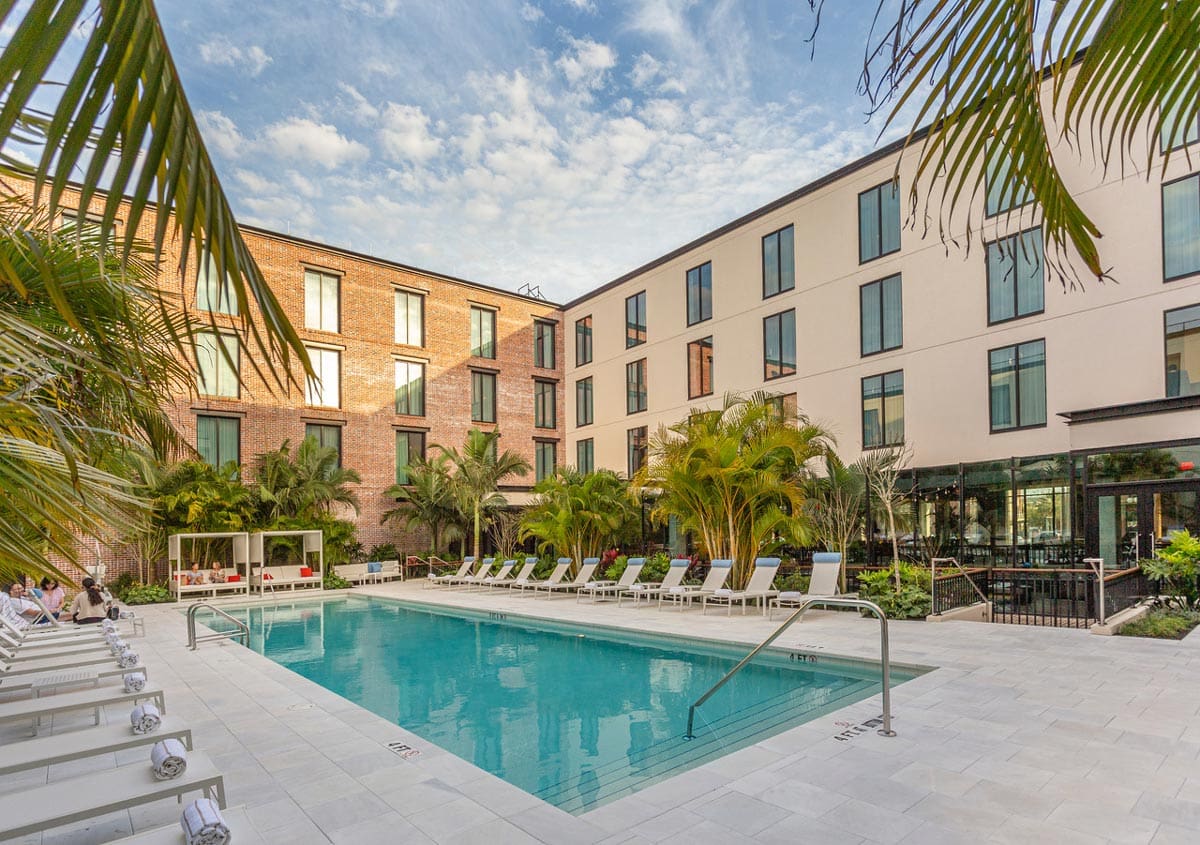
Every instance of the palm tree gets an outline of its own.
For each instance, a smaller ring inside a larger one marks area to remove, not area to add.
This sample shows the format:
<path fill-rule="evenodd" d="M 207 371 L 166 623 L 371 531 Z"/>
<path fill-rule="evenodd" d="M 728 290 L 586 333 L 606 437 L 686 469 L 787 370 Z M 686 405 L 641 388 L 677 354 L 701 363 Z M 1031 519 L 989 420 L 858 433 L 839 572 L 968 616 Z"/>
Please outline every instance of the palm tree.
<path fill-rule="evenodd" d="M 440 554 L 442 538 L 450 541 L 461 534 L 460 523 L 464 519 L 456 504 L 452 476 L 452 464 L 448 455 L 443 452 L 430 459 L 419 457 L 411 463 L 407 470 L 407 483 L 393 485 L 384 492 L 385 496 L 396 500 L 398 506 L 385 512 L 381 521 L 401 524 L 406 531 L 415 526 L 423 526 L 429 529 L 433 554 Z"/>
<path fill-rule="evenodd" d="M 832 452 L 825 457 L 824 475 L 812 475 L 804 481 L 805 497 L 804 509 L 817 540 L 829 550 L 839 552 L 842 560 L 839 581 L 842 592 L 846 591 L 846 572 L 847 552 L 851 539 L 861 530 L 865 498 L 864 477 L 854 468 L 848 467 Z"/>
<path fill-rule="evenodd" d="M 627 483 L 611 471 L 602 469 L 585 475 L 573 469 L 565 469 L 540 481 L 534 488 L 537 499 L 521 519 L 522 538 L 532 536 L 539 539 L 539 550 L 544 551 L 553 548 L 579 562 L 590 553 L 596 554 L 614 545 L 624 526 L 635 517 L 638 506 Z"/>
<path fill-rule="evenodd" d="M 286 439 L 279 449 L 261 454 L 257 457 L 258 469 L 255 488 L 258 495 L 262 521 L 268 524 L 282 518 L 308 518 L 331 513 L 335 504 L 350 506 L 357 515 L 360 501 L 349 485 L 362 482 L 358 471 L 340 466 L 338 450 L 334 447 L 322 447 L 316 437 L 305 437 L 292 457 L 290 443 Z"/>
<path fill-rule="evenodd" d="M 507 450 L 501 453 L 498 449 L 500 431 L 484 432 L 478 429 L 470 429 L 461 452 L 455 448 L 437 447 L 449 460 L 454 469 L 452 477 L 452 489 L 459 508 L 472 526 L 472 554 L 478 558 L 483 527 L 488 511 L 506 505 L 506 500 L 498 491 L 498 485 L 505 479 L 514 475 L 524 477 L 531 469 L 528 460 Z"/>
<path fill-rule="evenodd" d="M 1077 278 L 1067 259 L 1070 246 L 1095 278 L 1107 274 L 1096 243 L 1102 230 L 1078 204 L 1054 159 L 1064 148 L 1089 146 L 1106 171 L 1149 168 L 1162 139 L 1176 139 L 1197 122 L 1200 108 L 1200 0 L 1173 0 L 1163 3 L 1098 0 L 917 0 L 898 4 L 879 0 L 860 84 L 876 110 L 887 109 L 887 126 L 913 115 L 905 146 L 917 145 L 917 177 L 909 187 L 909 203 L 915 217 L 922 202 L 924 215 L 949 240 L 955 211 L 985 189 L 986 175 L 1010 170 L 1013 190 L 1028 191 L 1037 204 L 1061 282 L 1071 285 Z M 981 228 L 981 219 L 968 220 L 968 230 Z M 931 192 L 933 181 L 945 178 L 945 186 Z M 818 11 L 824 0 L 809 0 Z"/>
<path fill-rule="evenodd" d="M 832 447 L 829 434 L 802 416 L 787 419 L 770 397 L 759 392 L 748 398 L 727 395 L 720 410 L 694 410 L 683 422 L 660 428 L 650 440 L 648 462 L 634 482 L 661 491 L 653 511 L 659 521 L 675 515 L 684 529 L 696 533 L 709 556 L 734 559 L 733 582 L 739 588 L 748 580 L 751 562 L 769 543 L 778 541 L 801 544 L 808 540 L 809 526 L 803 510 L 804 494 L 801 483 L 806 462 L 826 455 Z"/>

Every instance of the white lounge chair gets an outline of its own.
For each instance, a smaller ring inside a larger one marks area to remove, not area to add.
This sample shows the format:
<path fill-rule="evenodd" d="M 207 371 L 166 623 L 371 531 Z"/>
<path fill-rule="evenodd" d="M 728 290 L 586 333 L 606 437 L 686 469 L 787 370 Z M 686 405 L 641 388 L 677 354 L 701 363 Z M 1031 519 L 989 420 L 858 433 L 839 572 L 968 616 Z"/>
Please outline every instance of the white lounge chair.
<path fill-rule="evenodd" d="M 593 604 L 601 597 L 613 597 L 619 601 L 621 591 L 629 588 L 635 583 L 645 563 L 645 558 L 641 557 L 627 558 L 626 567 L 618 581 L 605 580 L 593 581 L 582 586 L 577 593 L 577 604 L 587 595 Z"/>
<path fill-rule="evenodd" d="M 659 608 L 661 609 L 664 600 L 676 603 L 681 612 L 685 605 L 690 607 L 693 600 L 702 598 L 724 587 L 732 571 L 733 561 L 729 559 L 714 559 L 711 563 L 710 569 L 702 585 L 680 585 L 659 593 Z"/>
<path fill-rule="evenodd" d="M 520 589 L 533 582 L 532 574 L 537 564 L 536 558 L 532 559 L 527 559 L 515 578 L 507 581 L 494 581 L 488 584 L 489 588 L 500 586 Z"/>
<path fill-rule="evenodd" d="M 58 781 L 16 792 L 0 795 L 0 839 L 14 838 L 75 822 L 83 821 L 169 797 L 179 797 L 190 792 L 212 793 L 221 808 L 226 806 L 223 779 L 213 762 L 203 753 L 193 752 L 188 755 L 186 771 L 177 778 L 156 781 L 148 757 L 145 763 L 131 764 Z"/>
<path fill-rule="evenodd" d="M 650 599 L 657 598 L 662 592 L 680 586 L 691 564 L 690 558 L 677 558 L 670 561 L 668 570 L 662 582 L 650 582 L 634 583 L 629 587 L 618 592 L 618 607 L 625 596 L 629 596 L 634 599 L 635 607 L 640 600 L 644 598 L 649 606 Z"/>
<path fill-rule="evenodd" d="M 487 557 L 482 560 L 481 564 L 476 571 L 463 578 L 458 585 L 468 587 L 468 588 L 482 584 L 489 575 L 492 567 L 495 561 L 495 557 Z"/>
<path fill-rule="evenodd" d="M 75 655 L 71 655 L 48 658 L 18 657 L 8 662 L 0 663 L 0 683 L 9 680 L 34 674 L 40 674 L 78 667 L 95 666 L 99 671 L 108 667 L 116 667 L 117 658 L 107 651 L 97 651 Z M 139 671 L 135 669 L 125 669 L 120 672 Z"/>
<path fill-rule="evenodd" d="M 107 664 L 78 666 L 70 666 L 40 672 L 16 675 L 0 674 L 0 693 L 27 692 L 39 687 L 43 688 L 94 685 L 100 682 L 122 677 L 126 674 L 139 672 L 147 677 L 148 669 L 140 663 L 130 667 L 120 667 L 114 661 Z M 73 677 L 80 680 L 66 680 L 56 683 L 56 679 L 64 679 Z"/>
<path fill-rule="evenodd" d="M 179 822 L 141 832 L 128 837 L 110 841 L 107 845 L 186 845 L 185 835 Z M 245 807 L 236 807 L 222 810 L 222 816 L 231 834 L 231 840 L 240 845 L 253 845 L 266 842 L 262 834 L 255 829 L 246 812 Z"/>
<path fill-rule="evenodd" d="M 501 567 L 495 575 L 489 575 L 483 578 L 480 582 L 480 586 L 492 587 L 497 585 L 498 583 L 507 581 L 512 571 L 515 567 L 515 560 L 504 560 Z"/>
<path fill-rule="evenodd" d="M 431 569 L 427 577 L 426 586 L 435 586 L 446 585 L 452 583 L 456 580 L 460 580 L 470 574 L 470 572 L 475 563 L 475 558 L 472 556 L 466 556 L 463 560 L 459 568 L 456 572 L 439 575 L 434 575 Z"/>
<path fill-rule="evenodd" d="M 513 584 L 513 587 L 520 590 L 531 589 L 536 590 L 541 587 L 550 584 L 560 583 L 567 573 L 572 562 L 570 558 L 559 558 L 555 567 L 548 579 L 536 580 L 529 580 L 523 583 L 518 582 Z"/>
<path fill-rule="evenodd" d="M 80 641 L 37 643 L 28 644 L 18 643 L 14 645 L 12 641 L 0 636 L 0 658 L 7 662 L 20 658 L 35 658 L 40 659 L 65 656 L 76 656 L 91 653 L 98 653 L 108 651 L 109 647 L 106 641 L 100 638 L 91 638 Z"/>
<path fill-rule="evenodd" d="M 102 707 L 118 704 L 126 704 L 132 708 L 138 701 L 154 699 L 161 712 L 165 713 L 165 694 L 162 688 L 148 683 L 140 692 L 125 692 L 123 687 L 92 688 L 76 692 L 61 693 L 39 698 L 0 702 L 0 722 L 32 721 L 35 736 L 38 731 L 41 717 L 81 710 L 92 710 L 95 724 L 99 725 L 99 714 Z"/>
<path fill-rule="evenodd" d="M 741 603 L 743 615 L 745 615 L 747 601 L 754 600 L 758 601 L 765 616 L 767 607 L 767 601 L 780 593 L 772 587 L 781 562 L 779 558 L 757 558 L 749 582 L 744 590 L 719 589 L 710 595 L 705 595 L 702 600 L 702 612 L 706 613 L 709 604 L 727 607 L 727 615 L 731 615 L 733 603 Z"/>
<path fill-rule="evenodd" d="M 581 588 L 589 582 L 599 564 L 599 558 L 585 558 L 575 578 L 569 582 L 560 582 L 552 584 L 545 584 L 535 588 L 535 590 L 546 590 L 547 598 L 557 592 L 567 593 Z"/>
<path fill-rule="evenodd" d="M 812 572 L 807 592 L 789 591 L 783 592 L 769 601 L 769 617 L 773 618 L 775 609 L 796 608 L 804 604 L 804 600 L 812 597 L 831 596 L 839 595 L 839 578 L 842 566 L 841 553 L 813 553 Z"/>
<path fill-rule="evenodd" d="M 85 732 L 69 731 L 3 745 L 5 754 L 0 755 L 0 775 L 76 760 L 84 757 L 111 753 L 145 745 L 151 745 L 160 740 L 173 737 L 181 740 L 190 751 L 193 747 L 192 732 L 178 717 L 163 717 L 158 729 L 151 733 L 139 734 L 133 732 L 127 719 L 89 729 Z"/>
<path fill-rule="evenodd" d="M 6 617 L 0 615 L 0 634 L 17 641 L 29 643 L 59 641 L 66 639 L 73 639 L 81 636 L 86 637 L 102 636 L 102 630 L 98 624 L 78 625 L 55 627 L 49 625 L 21 627 Z"/>

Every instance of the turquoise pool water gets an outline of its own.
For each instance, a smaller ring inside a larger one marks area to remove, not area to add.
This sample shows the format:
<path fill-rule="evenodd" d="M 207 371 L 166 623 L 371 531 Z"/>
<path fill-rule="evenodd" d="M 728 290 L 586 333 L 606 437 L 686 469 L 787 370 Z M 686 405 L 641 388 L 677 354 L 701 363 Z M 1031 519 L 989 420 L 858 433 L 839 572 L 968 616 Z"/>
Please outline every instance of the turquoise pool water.
<path fill-rule="evenodd" d="M 701 646 L 673 639 L 468 612 L 362 597 L 343 597 L 231 610 L 249 623 L 253 650 L 564 810 L 577 814 L 880 691 L 878 667 L 819 656 L 778 653 L 756 659 L 704 705 L 696 724 L 696 739 L 684 741 L 688 706 L 745 655 L 746 647 Z M 915 673 L 893 670 L 894 684 L 912 678 Z M 221 629 L 221 620 L 209 617 L 205 624 Z"/>

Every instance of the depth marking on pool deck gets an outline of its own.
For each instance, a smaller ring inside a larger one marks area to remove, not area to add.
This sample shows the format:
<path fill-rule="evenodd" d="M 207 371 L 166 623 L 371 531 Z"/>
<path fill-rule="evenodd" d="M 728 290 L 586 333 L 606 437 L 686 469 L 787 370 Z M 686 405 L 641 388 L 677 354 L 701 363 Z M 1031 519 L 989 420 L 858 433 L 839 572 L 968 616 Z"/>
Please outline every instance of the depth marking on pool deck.
<path fill-rule="evenodd" d="M 396 741 L 386 743 L 386 747 L 393 752 L 405 759 L 413 759 L 421 754 L 420 750 L 414 748 L 402 742 Z"/>
<path fill-rule="evenodd" d="M 856 725 L 850 722 L 842 721 L 836 721 L 834 726 L 846 728 L 833 736 L 835 740 L 844 742 L 869 732 L 871 728 L 876 728 L 884 724 L 882 714 L 878 717 L 866 720 L 860 724 Z"/>

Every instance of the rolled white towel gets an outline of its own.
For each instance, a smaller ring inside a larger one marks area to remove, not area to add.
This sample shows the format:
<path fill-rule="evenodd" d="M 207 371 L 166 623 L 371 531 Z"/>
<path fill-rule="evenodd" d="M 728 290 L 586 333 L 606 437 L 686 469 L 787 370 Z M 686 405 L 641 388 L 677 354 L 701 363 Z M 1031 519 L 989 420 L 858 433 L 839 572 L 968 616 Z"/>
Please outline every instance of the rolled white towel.
<path fill-rule="evenodd" d="M 110 651 L 114 656 L 119 655 L 126 649 L 126 644 L 122 639 L 118 638 L 109 643 Z"/>
<path fill-rule="evenodd" d="M 119 612 L 120 619 L 132 619 L 136 617 L 135 611 L 131 610 L 123 610 Z"/>
<path fill-rule="evenodd" d="M 104 635 L 104 639 L 110 647 L 114 641 L 120 639 L 120 634 L 114 629 L 110 630 L 106 628 Z"/>
<path fill-rule="evenodd" d="M 219 807 L 213 799 L 203 798 L 191 803 L 184 811 L 181 818 L 181 825 L 184 832 L 186 845 L 227 845 L 231 840 L 231 832 L 220 813 Z"/>
<path fill-rule="evenodd" d="M 106 635 L 110 633 L 115 633 L 117 627 L 115 622 L 109 619 L 104 619 L 101 624 L 102 630 L 105 631 Z"/>
<path fill-rule="evenodd" d="M 669 589 L 669 593 L 674 594 L 682 594 L 687 592 L 686 588 L 682 586 L 674 586 Z"/>
<path fill-rule="evenodd" d="M 719 588 L 714 591 L 714 596 L 728 596 L 732 595 L 733 591 L 728 588 Z"/>
<path fill-rule="evenodd" d="M 134 707 L 130 715 L 131 723 L 135 734 L 143 735 L 155 732 L 161 726 L 161 715 L 156 705 L 151 702 L 147 702 Z"/>
<path fill-rule="evenodd" d="M 170 738 L 155 743 L 151 750 L 151 759 L 154 777 L 157 781 L 171 779 L 181 776 L 186 770 L 186 750 L 181 741 L 175 738 Z"/>
<path fill-rule="evenodd" d="M 797 600 L 801 598 L 803 594 L 798 591 L 784 591 L 779 594 L 778 598 L 781 600 Z"/>
<path fill-rule="evenodd" d="M 118 668 L 130 668 L 137 665 L 139 661 L 139 655 L 131 649 L 127 647 L 118 655 L 117 662 Z"/>
<path fill-rule="evenodd" d="M 146 678 L 144 672 L 134 672 L 130 673 L 126 673 L 123 677 L 125 692 L 129 693 L 140 692 L 145 688 L 146 682 Z"/>

